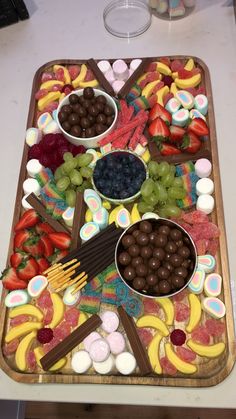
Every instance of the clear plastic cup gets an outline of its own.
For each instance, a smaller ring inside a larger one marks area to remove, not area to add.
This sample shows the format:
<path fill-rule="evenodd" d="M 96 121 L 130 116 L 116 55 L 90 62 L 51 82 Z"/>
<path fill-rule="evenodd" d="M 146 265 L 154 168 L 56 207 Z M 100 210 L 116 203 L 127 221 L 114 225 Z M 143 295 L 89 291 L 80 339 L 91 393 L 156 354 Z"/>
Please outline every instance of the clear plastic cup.
<path fill-rule="evenodd" d="M 196 4 L 196 0 L 149 0 L 149 5 L 152 11 L 152 13 L 163 19 L 169 20 L 173 20 L 182 18 L 190 14 L 193 10 Z"/>

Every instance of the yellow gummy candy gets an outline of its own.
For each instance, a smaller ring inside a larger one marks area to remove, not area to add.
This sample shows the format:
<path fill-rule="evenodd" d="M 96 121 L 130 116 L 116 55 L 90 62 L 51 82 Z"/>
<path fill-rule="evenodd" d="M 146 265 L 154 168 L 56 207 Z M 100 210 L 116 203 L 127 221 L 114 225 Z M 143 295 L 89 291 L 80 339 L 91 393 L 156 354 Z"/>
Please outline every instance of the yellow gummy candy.
<path fill-rule="evenodd" d="M 71 78 L 68 70 L 65 66 L 59 65 L 54 65 L 53 67 L 53 71 L 55 72 L 59 69 L 63 69 L 64 74 L 64 78 L 65 84 L 71 84 Z"/>
<path fill-rule="evenodd" d="M 98 86 L 99 84 L 97 80 L 95 78 L 94 80 L 88 81 L 87 82 L 81 81 L 80 83 L 80 87 L 84 88 L 87 87 L 92 87 L 94 88 Z"/>
<path fill-rule="evenodd" d="M 87 70 L 87 66 L 84 64 L 82 64 L 80 72 L 76 79 L 75 78 L 72 82 L 73 87 L 75 88 L 79 87 L 81 81 L 84 81 L 86 74 Z"/>
<path fill-rule="evenodd" d="M 90 209 L 88 208 L 85 214 L 85 221 L 87 222 L 91 222 L 93 219 L 93 215 Z"/>
<path fill-rule="evenodd" d="M 59 99 L 61 95 L 62 94 L 58 91 L 54 92 L 51 92 L 49 93 L 38 101 L 38 107 L 39 111 L 43 111 L 46 106 L 50 103 Z"/>
<path fill-rule="evenodd" d="M 65 83 L 61 81 L 54 79 L 56 80 L 49 80 L 45 82 L 40 85 L 40 90 L 42 89 L 46 89 L 46 90 L 51 88 L 55 85 L 59 85 L 63 86 L 64 84 Z"/>

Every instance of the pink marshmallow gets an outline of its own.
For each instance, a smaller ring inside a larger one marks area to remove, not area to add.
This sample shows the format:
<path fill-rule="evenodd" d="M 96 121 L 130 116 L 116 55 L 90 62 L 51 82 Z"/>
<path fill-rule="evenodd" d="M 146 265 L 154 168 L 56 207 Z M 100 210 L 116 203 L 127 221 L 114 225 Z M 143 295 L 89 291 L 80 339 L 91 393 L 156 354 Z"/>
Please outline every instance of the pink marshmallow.
<path fill-rule="evenodd" d="M 92 343 L 96 340 L 100 339 L 101 337 L 101 335 L 99 333 L 95 332 L 91 332 L 84 340 L 83 342 L 85 350 L 88 352 L 89 352 L 90 347 Z"/>
<path fill-rule="evenodd" d="M 108 357 L 110 353 L 110 350 L 109 345 L 105 339 L 101 338 L 92 342 L 90 346 L 89 353 L 92 360 L 96 362 L 101 362 L 105 361 Z"/>
<path fill-rule="evenodd" d="M 116 313 L 112 311 L 107 310 L 101 314 L 102 324 L 101 326 L 104 331 L 108 333 L 112 333 L 112 332 L 116 331 L 119 325 L 119 319 Z"/>
<path fill-rule="evenodd" d="M 126 82 L 119 80 L 117 80 L 113 82 L 112 85 L 113 89 L 115 93 L 118 93 L 124 85 L 125 83 Z"/>
<path fill-rule="evenodd" d="M 125 350 L 125 340 L 123 336 L 120 332 L 113 332 L 106 337 L 108 338 L 106 338 L 109 344 L 110 348 L 112 354 L 117 355 Z"/>

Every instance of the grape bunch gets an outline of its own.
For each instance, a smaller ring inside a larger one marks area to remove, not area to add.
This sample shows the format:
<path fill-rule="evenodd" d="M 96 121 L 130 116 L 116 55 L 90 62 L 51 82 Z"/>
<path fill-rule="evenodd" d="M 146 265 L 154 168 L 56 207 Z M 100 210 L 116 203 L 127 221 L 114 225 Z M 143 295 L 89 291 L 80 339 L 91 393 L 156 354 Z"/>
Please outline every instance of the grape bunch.
<path fill-rule="evenodd" d="M 161 217 L 168 218 L 172 217 L 176 218 L 180 216 L 181 212 L 180 208 L 177 205 L 176 200 L 183 199 L 186 194 L 181 177 L 175 177 L 176 167 L 164 161 L 160 163 L 151 160 L 148 165 L 149 177 L 148 179 L 144 181 L 141 187 L 141 199 L 138 205 L 138 209 L 141 213 L 152 212 L 156 212 Z"/>
<path fill-rule="evenodd" d="M 65 193 L 65 197 L 67 205 L 71 207 L 75 207 L 76 195 L 76 191 L 84 192 L 84 190 L 92 187 L 90 180 L 93 172 L 92 168 L 87 166 L 93 161 L 93 155 L 88 153 L 82 154 L 78 154 L 74 158 L 72 152 L 67 152 L 63 154 L 64 163 L 59 166 L 55 171 L 54 176 L 58 190 Z"/>

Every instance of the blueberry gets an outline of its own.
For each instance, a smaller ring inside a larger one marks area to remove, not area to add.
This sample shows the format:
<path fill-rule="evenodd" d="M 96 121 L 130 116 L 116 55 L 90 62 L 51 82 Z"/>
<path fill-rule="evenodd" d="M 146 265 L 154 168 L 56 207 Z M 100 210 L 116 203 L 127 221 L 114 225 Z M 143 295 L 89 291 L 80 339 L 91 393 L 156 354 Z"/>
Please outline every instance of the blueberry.
<path fill-rule="evenodd" d="M 127 190 L 122 190 L 120 193 L 120 195 L 121 199 L 125 199 L 129 197 L 130 196 Z"/>

